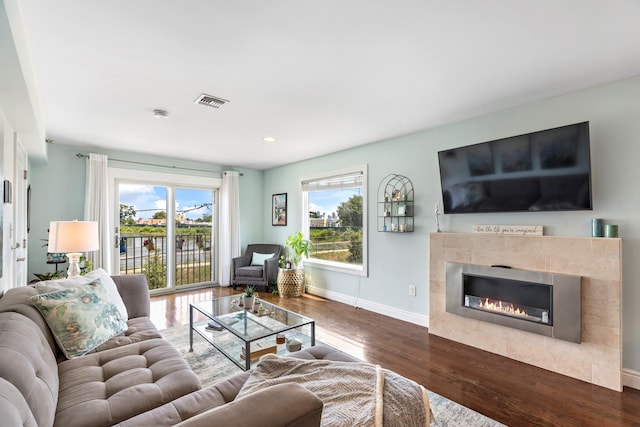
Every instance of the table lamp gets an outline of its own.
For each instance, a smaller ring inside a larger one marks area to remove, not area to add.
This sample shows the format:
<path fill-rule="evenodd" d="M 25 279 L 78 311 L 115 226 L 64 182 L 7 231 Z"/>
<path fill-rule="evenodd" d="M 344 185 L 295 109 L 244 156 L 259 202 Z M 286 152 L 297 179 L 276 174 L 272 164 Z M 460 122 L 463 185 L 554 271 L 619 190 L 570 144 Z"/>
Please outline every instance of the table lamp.
<path fill-rule="evenodd" d="M 66 253 L 69 260 L 69 267 L 67 273 L 68 277 L 76 277 L 80 275 L 79 260 L 83 252 L 93 251 L 99 249 L 98 227 L 98 222 L 94 221 L 82 221 L 75 220 L 71 221 L 51 221 L 49 229 L 48 252 L 62 253 Z"/>

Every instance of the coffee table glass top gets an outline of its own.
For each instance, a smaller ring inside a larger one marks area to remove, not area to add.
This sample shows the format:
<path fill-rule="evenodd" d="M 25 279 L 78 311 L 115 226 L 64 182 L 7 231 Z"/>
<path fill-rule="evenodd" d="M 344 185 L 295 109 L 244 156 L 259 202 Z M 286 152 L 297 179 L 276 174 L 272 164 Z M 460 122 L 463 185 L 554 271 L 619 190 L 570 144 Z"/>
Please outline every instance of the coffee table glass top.
<path fill-rule="evenodd" d="M 265 311 L 256 313 L 252 310 L 247 310 L 243 307 L 238 306 L 238 296 L 226 296 L 228 297 L 217 298 L 207 302 L 193 303 L 194 308 L 211 318 L 223 327 L 246 341 L 250 341 L 286 331 L 296 327 L 302 326 L 314 322 L 309 318 L 265 301 L 261 301 Z"/>

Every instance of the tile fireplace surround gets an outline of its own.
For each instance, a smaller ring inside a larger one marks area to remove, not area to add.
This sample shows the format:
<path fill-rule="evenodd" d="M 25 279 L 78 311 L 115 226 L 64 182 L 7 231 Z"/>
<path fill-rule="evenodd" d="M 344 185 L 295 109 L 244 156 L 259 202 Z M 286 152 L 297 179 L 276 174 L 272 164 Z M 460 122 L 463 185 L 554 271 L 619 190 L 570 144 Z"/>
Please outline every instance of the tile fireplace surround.
<path fill-rule="evenodd" d="M 511 236 L 459 233 L 430 233 L 430 284 L 429 333 L 610 389 L 622 392 L 621 292 L 622 288 L 621 239 L 615 238 L 562 237 L 548 236 Z M 582 342 L 577 344 L 452 314 L 445 311 L 445 261 L 481 265 L 507 265 L 519 269 L 568 274 L 581 276 Z"/>

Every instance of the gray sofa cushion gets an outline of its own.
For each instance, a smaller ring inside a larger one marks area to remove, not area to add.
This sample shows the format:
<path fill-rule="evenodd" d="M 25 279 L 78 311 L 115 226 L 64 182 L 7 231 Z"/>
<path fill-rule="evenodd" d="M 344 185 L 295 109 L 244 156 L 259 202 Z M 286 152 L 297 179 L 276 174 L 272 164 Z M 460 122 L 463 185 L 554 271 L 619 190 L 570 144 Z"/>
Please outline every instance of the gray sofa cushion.
<path fill-rule="evenodd" d="M 0 418 L 5 426 L 39 427 L 28 404 L 18 389 L 12 384 L 3 378 L 0 378 Z"/>
<path fill-rule="evenodd" d="M 140 317 L 149 317 L 150 313 L 150 304 L 149 291 L 146 278 L 143 274 L 131 274 L 127 275 L 111 276 L 125 304 L 128 314 L 129 319 Z"/>
<path fill-rule="evenodd" d="M 172 426 L 183 421 L 189 423 L 196 422 L 195 416 L 211 409 L 220 407 L 235 400 L 240 390 L 250 375 L 251 371 L 247 371 L 218 382 L 211 386 L 190 394 L 150 411 L 120 423 L 119 427 L 153 426 L 157 427 Z M 292 357 L 309 360 L 329 360 L 349 362 L 357 362 L 357 359 L 332 347 L 324 346 L 314 346 L 291 354 Z M 266 425 L 272 422 L 276 423 L 283 418 L 273 416 L 267 419 L 262 410 L 257 412 L 261 418 L 254 423 L 247 418 L 241 418 L 235 421 L 240 424 L 229 424 L 229 426 L 236 425 Z M 221 418 L 213 420 L 214 413 L 207 419 L 201 419 L 197 425 L 224 425 L 225 418 L 215 410 L 215 415 Z M 314 405 L 315 399 L 309 400 L 302 398 L 300 402 L 294 397 L 289 397 L 285 403 L 289 406 L 285 410 L 294 406 L 293 402 L 300 403 L 299 409 L 310 403 L 312 407 L 311 412 L 317 409 Z M 278 406 L 268 391 L 270 401 L 268 405 L 277 412 Z M 312 415 L 300 421 L 302 426 L 309 422 L 313 425 L 314 416 Z"/>
<path fill-rule="evenodd" d="M 199 380 L 178 352 L 166 341 L 159 339 L 151 339 L 61 362 L 58 366 L 60 385 L 55 425 L 63 427 L 86 426 L 89 419 L 92 427 L 109 426 L 117 423 L 167 403 L 193 391 L 199 390 L 201 386 Z"/>
<path fill-rule="evenodd" d="M 323 404 L 315 395 L 297 384 L 284 384 L 259 391 L 242 399 L 235 400 L 238 391 L 249 376 L 249 372 L 244 372 L 206 388 L 182 397 L 158 408 L 122 422 L 118 427 L 152 426 L 157 427 L 181 426 L 206 427 L 230 427 L 253 426 L 276 427 L 316 427 L 320 425 Z"/>
<path fill-rule="evenodd" d="M 129 319 L 127 322 L 128 330 L 117 336 L 112 338 L 89 353 L 102 351 L 117 347 L 150 339 L 163 338 L 155 326 L 148 317 L 139 317 L 137 318 Z"/>
<path fill-rule="evenodd" d="M 327 360 L 347 362 L 359 362 L 361 361 L 337 349 L 332 347 L 319 345 L 317 346 L 309 347 L 303 350 L 290 354 L 291 357 L 308 360 Z"/>
<path fill-rule="evenodd" d="M 27 317 L 21 314 L 13 312 L 0 313 L 0 376 L 4 381 L 0 387 L 2 398 L 0 402 L 0 412 L 3 416 L 0 422 L 4 425 L 14 425 L 7 420 L 18 418 L 21 425 L 52 426 L 58 397 L 58 371 L 54 355 L 45 337 L 37 325 Z"/>
<path fill-rule="evenodd" d="M 231 402 L 190 418 L 176 425 L 176 427 L 239 427 L 250 426 L 273 427 L 320 427 L 323 408 L 323 402 L 315 395 L 299 384 L 289 383 L 273 386 L 256 392 L 238 399 Z M 255 405 L 260 405 L 258 411 Z M 268 402 L 261 406 L 262 402 Z"/>
<path fill-rule="evenodd" d="M 54 337 L 46 322 L 38 310 L 31 301 L 31 297 L 37 294 L 36 290 L 29 286 L 8 289 L 0 299 L 0 312 L 12 312 L 19 313 L 27 317 L 38 326 L 45 338 L 50 348 L 54 355 L 63 357 L 62 353 L 58 347 Z"/>
<path fill-rule="evenodd" d="M 246 380 L 249 376 L 249 372 L 243 372 L 225 380 L 219 382 L 214 385 L 189 394 L 153 410 L 143 413 L 136 417 L 126 420 L 117 426 L 121 427 L 154 426 L 172 426 L 210 409 L 224 405 L 234 400 L 238 392 Z"/>

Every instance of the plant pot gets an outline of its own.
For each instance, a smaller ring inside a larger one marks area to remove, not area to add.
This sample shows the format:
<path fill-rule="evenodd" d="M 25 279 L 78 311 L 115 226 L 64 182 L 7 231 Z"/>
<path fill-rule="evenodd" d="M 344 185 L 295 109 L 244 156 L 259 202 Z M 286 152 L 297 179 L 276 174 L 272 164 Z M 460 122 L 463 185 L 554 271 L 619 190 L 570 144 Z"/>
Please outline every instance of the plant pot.
<path fill-rule="evenodd" d="M 247 297 L 249 296 L 244 296 L 242 297 L 243 301 L 243 306 L 245 310 L 251 310 L 253 309 L 254 301 L 255 297 L 253 296 Z"/>
<path fill-rule="evenodd" d="M 289 297 L 300 297 L 304 291 L 304 269 L 300 268 L 296 269 L 284 269 L 280 268 L 278 271 L 277 281 L 278 291 L 280 296 Z"/>

